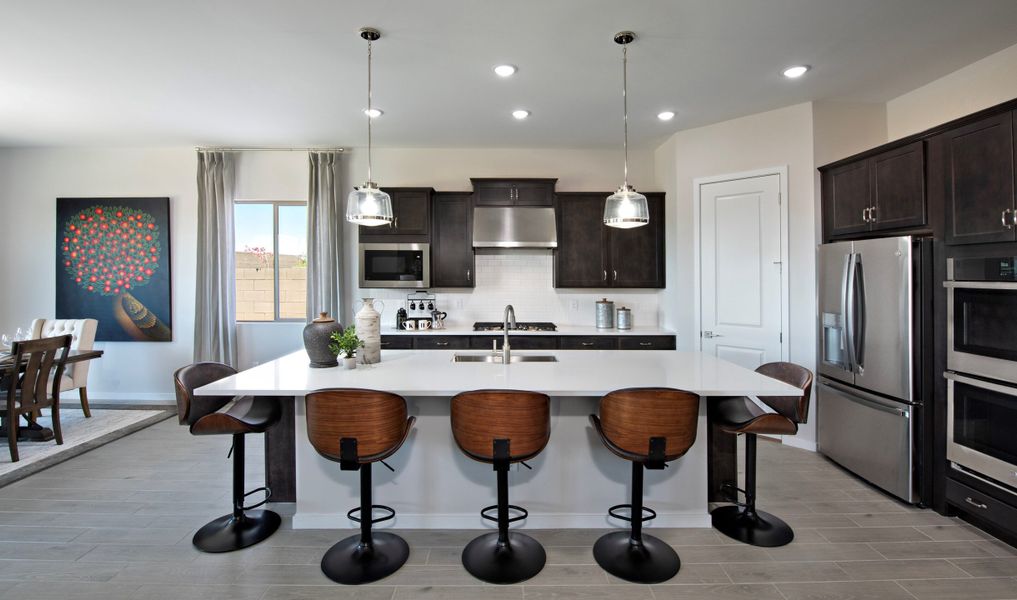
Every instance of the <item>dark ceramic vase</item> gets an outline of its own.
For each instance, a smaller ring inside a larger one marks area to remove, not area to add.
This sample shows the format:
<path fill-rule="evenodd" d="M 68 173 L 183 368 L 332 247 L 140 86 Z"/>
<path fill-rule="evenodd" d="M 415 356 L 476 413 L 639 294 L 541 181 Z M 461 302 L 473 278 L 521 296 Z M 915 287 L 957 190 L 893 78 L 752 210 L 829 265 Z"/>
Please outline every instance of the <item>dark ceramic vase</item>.
<path fill-rule="evenodd" d="M 306 325 L 303 331 L 304 346 L 310 360 L 309 366 L 313 368 L 325 368 L 338 366 L 337 358 L 329 349 L 331 335 L 335 332 L 342 332 L 342 327 L 336 320 L 328 316 L 328 312 L 321 312 L 318 317 Z"/>

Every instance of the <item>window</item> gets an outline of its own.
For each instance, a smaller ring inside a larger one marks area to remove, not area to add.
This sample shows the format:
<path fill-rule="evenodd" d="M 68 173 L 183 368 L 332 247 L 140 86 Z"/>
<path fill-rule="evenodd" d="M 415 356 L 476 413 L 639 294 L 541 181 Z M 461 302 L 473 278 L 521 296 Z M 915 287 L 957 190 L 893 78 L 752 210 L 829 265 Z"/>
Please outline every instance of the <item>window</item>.
<path fill-rule="evenodd" d="M 237 321 L 269 321 L 306 320 L 307 208 L 303 202 L 237 201 L 235 205 L 235 236 Z"/>

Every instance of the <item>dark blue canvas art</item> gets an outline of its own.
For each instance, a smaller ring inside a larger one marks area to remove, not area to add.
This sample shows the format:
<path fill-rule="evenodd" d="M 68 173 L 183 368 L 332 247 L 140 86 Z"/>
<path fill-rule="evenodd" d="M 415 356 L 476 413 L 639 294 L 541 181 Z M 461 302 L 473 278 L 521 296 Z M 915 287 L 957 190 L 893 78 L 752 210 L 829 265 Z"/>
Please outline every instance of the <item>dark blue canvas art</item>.
<path fill-rule="evenodd" d="M 57 198 L 56 295 L 56 319 L 94 318 L 98 320 L 97 341 L 172 341 L 169 198 Z"/>

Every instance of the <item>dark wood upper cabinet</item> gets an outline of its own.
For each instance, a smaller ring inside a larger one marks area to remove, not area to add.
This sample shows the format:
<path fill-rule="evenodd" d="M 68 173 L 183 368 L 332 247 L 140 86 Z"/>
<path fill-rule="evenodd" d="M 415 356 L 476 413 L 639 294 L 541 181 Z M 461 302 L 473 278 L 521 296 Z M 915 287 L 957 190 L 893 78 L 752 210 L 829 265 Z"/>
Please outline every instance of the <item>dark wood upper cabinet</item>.
<path fill-rule="evenodd" d="M 926 226 L 925 159 L 923 142 L 918 141 L 897 148 L 831 168 L 822 170 L 822 196 L 824 235 L 827 239 L 845 237 L 881 230 L 902 230 Z"/>
<path fill-rule="evenodd" d="M 394 241 L 417 242 L 427 242 L 430 236 L 431 221 L 430 217 L 433 188 L 383 188 L 391 197 L 394 218 L 392 224 L 373 227 L 359 227 L 359 239 L 364 242 L 389 242 Z"/>
<path fill-rule="evenodd" d="M 664 193 L 646 193 L 651 218 L 648 225 L 631 229 L 620 229 L 608 227 L 603 224 L 604 201 L 611 192 L 589 193 L 559 193 L 557 206 L 558 244 L 554 258 L 554 273 L 555 287 L 562 288 L 661 288 L 665 287 L 664 222 Z"/>
<path fill-rule="evenodd" d="M 474 205 L 481 206 L 553 206 L 556 178 L 497 179 L 491 178 L 471 178 L 474 191 Z"/>
<path fill-rule="evenodd" d="M 871 176 L 871 208 L 869 219 L 872 230 L 889 230 L 924 226 L 926 221 L 925 167 L 924 144 L 919 141 L 875 156 L 869 159 L 869 169 Z"/>
<path fill-rule="evenodd" d="M 870 193 L 869 188 L 871 181 L 868 170 L 868 162 L 864 161 L 843 165 L 822 173 L 822 202 L 824 217 L 824 228 L 826 237 L 836 237 L 869 231 L 867 212 L 870 206 Z"/>
<path fill-rule="evenodd" d="M 1006 112 L 948 131 L 933 138 L 930 142 L 943 157 L 929 173 L 930 185 L 939 185 L 944 197 L 946 223 L 945 242 L 952 245 L 1013 241 L 1016 239 L 1013 224 L 1015 172 L 1014 141 L 1014 117 L 1012 112 Z"/>
<path fill-rule="evenodd" d="M 554 286 L 560 288 L 610 287 L 606 263 L 606 249 L 607 229 L 603 223 L 604 202 L 607 195 L 596 193 L 563 193 L 558 196 L 557 220 L 558 246 L 554 253 Z"/>
<path fill-rule="evenodd" d="M 608 244 L 610 259 L 610 275 L 613 287 L 644 288 L 664 288 L 664 193 L 647 193 L 650 221 L 647 225 L 630 229 L 606 228 L 610 230 Z"/>
<path fill-rule="evenodd" d="M 472 195 L 468 192 L 439 192 L 434 195 L 431 253 L 432 271 L 432 287 L 475 287 L 475 254 L 472 244 Z"/>

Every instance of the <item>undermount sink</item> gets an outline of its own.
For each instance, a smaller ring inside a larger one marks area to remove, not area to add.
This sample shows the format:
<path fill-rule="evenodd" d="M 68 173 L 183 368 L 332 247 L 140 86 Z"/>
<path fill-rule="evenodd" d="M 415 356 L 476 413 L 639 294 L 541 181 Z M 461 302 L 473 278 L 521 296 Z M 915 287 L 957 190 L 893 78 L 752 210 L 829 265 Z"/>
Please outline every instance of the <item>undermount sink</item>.
<path fill-rule="evenodd" d="M 504 360 L 502 354 L 488 354 L 456 354 L 453 358 L 453 363 L 494 363 L 503 364 Z M 557 358 L 552 355 L 511 355 L 509 363 L 538 362 L 557 362 Z"/>

